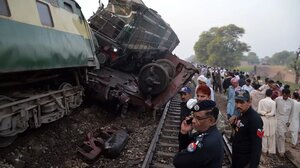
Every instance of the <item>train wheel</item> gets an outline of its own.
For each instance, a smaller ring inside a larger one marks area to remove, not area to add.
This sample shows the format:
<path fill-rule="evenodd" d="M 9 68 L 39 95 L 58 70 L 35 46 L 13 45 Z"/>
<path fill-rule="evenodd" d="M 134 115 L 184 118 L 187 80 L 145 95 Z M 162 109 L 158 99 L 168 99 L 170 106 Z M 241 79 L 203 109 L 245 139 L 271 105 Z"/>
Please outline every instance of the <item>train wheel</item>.
<path fill-rule="evenodd" d="M 6 147 L 13 143 L 14 141 L 17 137 L 17 135 L 13 135 L 15 136 L 10 136 L 4 137 L 0 136 L 0 148 Z M 2 95 L 0 95 L 0 106 L 15 101 L 12 98 Z"/>
<path fill-rule="evenodd" d="M 72 92 L 70 92 L 70 94 L 74 94 L 73 96 L 69 97 L 69 100 L 68 101 L 70 109 L 74 109 L 78 107 L 82 104 L 83 101 L 82 96 L 81 94 L 75 94 Z M 59 87 L 59 89 L 66 89 L 73 88 L 73 86 L 69 83 L 66 82 L 62 83 Z"/>
<path fill-rule="evenodd" d="M 167 71 L 160 65 L 156 63 L 148 63 L 150 64 L 146 64 L 140 71 L 138 76 L 139 80 L 139 88 L 142 93 L 148 95 L 156 95 L 160 93 L 166 88 L 169 83 L 169 76 Z"/>
<path fill-rule="evenodd" d="M 61 89 L 65 89 L 72 88 L 72 85 L 70 83 L 64 82 L 59 86 L 60 91 Z"/>
<path fill-rule="evenodd" d="M 175 66 L 170 60 L 166 59 L 160 59 L 155 62 L 160 65 L 167 70 L 168 74 L 171 79 L 175 77 Z"/>

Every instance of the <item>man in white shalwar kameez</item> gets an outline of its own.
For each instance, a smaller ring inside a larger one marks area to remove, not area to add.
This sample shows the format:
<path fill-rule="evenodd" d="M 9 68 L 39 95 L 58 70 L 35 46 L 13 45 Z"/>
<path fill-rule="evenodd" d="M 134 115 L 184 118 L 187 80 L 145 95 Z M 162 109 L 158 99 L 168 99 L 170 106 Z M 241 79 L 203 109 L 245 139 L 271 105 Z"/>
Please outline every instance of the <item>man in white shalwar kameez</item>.
<path fill-rule="evenodd" d="M 277 151 L 278 151 L 280 156 L 283 157 L 285 153 L 285 134 L 287 131 L 291 121 L 292 121 L 293 112 L 294 102 L 290 97 L 290 90 L 288 89 L 283 89 L 282 92 L 282 96 L 278 97 L 275 99 L 276 105 L 276 114 L 277 122 L 276 135 L 276 139 Z"/>
<path fill-rule="evenodd" d="M 293 114 L 291 123 L 289 128 L 291 132 L 291 140 L 293 141 L 291 141 L 294 148 L 296 147 L 298 139 L 299 123 L 300 108 L 299 95 L 297 92 L 294 92 L 293 95 L 294 103 L 294 107 L 293 109 L 294 113 Z"/>
<path fill-rule="evenodd" d="M 277 121 L 276 116 L 275 118 L 276 110 L 276 105 L 275 101 L 271 99 L 272 91 L 271 89 L 267 89 L 266 92 L 266 98 L 263 99 L 259 101 L 258 106 L 258 111 L 256 111 L 260 114 L 263 121 L 263 125 L 264 135 L 262 139 L 262 151 L 263 153 L 276 154 L 275 132 L 276 131 Z"/>

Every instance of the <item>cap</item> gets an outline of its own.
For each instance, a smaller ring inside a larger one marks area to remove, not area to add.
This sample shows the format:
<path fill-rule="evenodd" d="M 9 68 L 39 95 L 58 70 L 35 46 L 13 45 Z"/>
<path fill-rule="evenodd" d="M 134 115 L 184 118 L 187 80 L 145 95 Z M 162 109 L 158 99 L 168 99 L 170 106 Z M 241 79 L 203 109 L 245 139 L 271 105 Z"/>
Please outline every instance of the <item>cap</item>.
<path fill-rule="evenodd" d="M 199 81 L 201 81 L 207 83 L 207 79 L 204 75 L 200 75 L 197 79 Z"/>
<path fill-rule="evenodd" d="M 178 92 L 181 93 L 186 93 L 191 94 L 192 92 L 192 90 L 188 87 L 184 86 L 186 87 L 180 88 L 182 89 Z"/>
<path fill-rule="evenodd" d="M 232 83 L 235 83 L 239 81 L 240 80 L 236 77 L 233 77 L 231 80 Z"/>
<path fill-rule="evenodd" d="M 248 91 L 246 90 L 240 89 L 242 90 L 237 90 L 235 93 L 235 100 L 239 100 L 248 101 L 250 100 L 250 95 Z"/>
<path fill-rule="evenodd" d="M 209 110 L 215 107 L 216 105 L 216 104 L 214 101 L 210 100 L 201 100 L 203 101 L 198 101 L 191 110 L 195 112 L 206 110 Z"/>

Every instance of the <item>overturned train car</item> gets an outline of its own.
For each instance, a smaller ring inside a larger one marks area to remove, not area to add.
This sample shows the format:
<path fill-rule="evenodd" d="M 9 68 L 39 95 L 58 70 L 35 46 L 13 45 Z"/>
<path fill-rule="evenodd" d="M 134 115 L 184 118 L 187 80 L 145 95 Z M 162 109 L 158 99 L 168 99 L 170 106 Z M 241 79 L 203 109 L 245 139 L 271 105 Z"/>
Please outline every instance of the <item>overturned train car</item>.
<path fill-rule="evenodd" d="M 156 11 L 147 7 L 143 2 L 138 0 L 128 1 L 110 0 L 106 8 L 99 8 L 97 12 L 89 19 L 89 24 L 98 42 L 98 58 L 101 65 L 101 72 L 89 72 L 89 85 L 95 97 L 103 101 L 110 100 L 117 100 L 122 107 L 121 111 L 126 111 L 128 103 L 142 105 L 155 110 L 161 107 L 191 78 L 196 71 L 193 65 L 182 60 L 171 53 L 179 43 L 179 39 L 168 23 L 166 23 Z"/>
<path fill-rule="evenodd" d="M 178 58 L 171 53 L 179 42 L 177 37 L 168 24 L 166 24 L 156 12 L 148 8 L 141 2 L 135 0 L 131 8 L 133 18 L 116 14 L 115 11 L 124 11 L 123 9 L 117 7 L 110 2 L 111 11 L 99 8 L 96 14 L 91 18 L 89 24 L 85 19 L 78 4 L 73 0 L 29 0 L 25 1 L 13 0 L 0 1 L 0 117 L 0 147 L 6 146 L 13 142 L 17 135 L 29 128 L 37 128 L 44 124 L 55 121 L 70 113 L 82 103 L 84 91 L 88 90 L 96 97 L 104 101 L 117 101 L 125 111 L 130 103 L 146 106 L 152 109 L 158 109 L 169 99 L 174 96 L 181 86 L 185 84 L 195 71 L 192 65 Z M 108 21 L 114 29 L 119 23 L 120 33 L 116 33 L 112 28 L 106 27 Z M 158 22 L 162 24 L 158 28 L 154 28 Z M 139 25 L 146 21 L 149 25 Z M 126 4 L 125 12 L 130 7 Z M 99 20 L 97 16 L 104 18 Z M 158 34 L 157 29 L 161 29 Z"/>

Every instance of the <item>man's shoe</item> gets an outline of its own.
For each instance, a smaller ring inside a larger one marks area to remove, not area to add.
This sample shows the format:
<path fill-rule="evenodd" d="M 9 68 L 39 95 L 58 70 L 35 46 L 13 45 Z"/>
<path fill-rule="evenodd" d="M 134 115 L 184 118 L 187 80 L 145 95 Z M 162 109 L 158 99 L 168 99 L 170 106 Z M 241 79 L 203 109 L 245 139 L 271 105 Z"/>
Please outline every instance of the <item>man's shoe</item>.
<path fill-rule="evenodd" d="M 281 159 L 282 158 L 285 156 L 284 153 L 278 153 L 278 155 Z"/>

